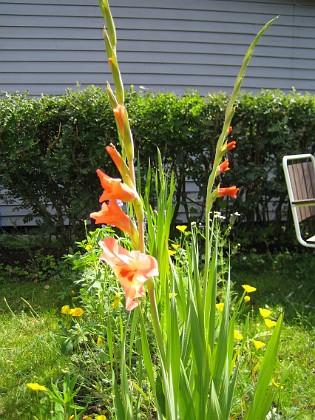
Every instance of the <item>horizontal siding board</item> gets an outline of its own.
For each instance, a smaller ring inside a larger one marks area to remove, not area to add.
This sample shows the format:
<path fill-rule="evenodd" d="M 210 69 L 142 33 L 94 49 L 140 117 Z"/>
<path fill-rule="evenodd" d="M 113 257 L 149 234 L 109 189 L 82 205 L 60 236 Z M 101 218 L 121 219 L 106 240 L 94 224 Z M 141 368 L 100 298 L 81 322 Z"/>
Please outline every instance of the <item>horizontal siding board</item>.
<path fill-rule="evenodd" d="M 294 7 L 299 8 L 301 14 L 308 15 L 315 12 L 312 9 L 308 10 L 313 4 L 313 0 L 300 0 L 297 4 L 295 0 L 281 1 L 280 6 L 273 0 L 261 0 L 252 2 L 251 9 L 258 13 L 266 10 L 267 4 L 269 13 L 279 13 L 279 6 L 284 13 Z M 153 9 L 169 9 L 176 8 L 186 10 L 208 10 L 209 6 L 209 0 L 199 1 L 201 0 L 196 0 L 185 3 L 180 0 L 159 0 L 158 7 L 156 0 L 146 0 L 145 5 Z M 23 5 L 40 7 L 44 4 L 48 4 L 52 7 L 71 9 L 73 6 L 73 2 L 65 0 L 19 0 L 18 2 L 21 6 L 21 9 Z M 242 11 L 246 8 L 247 0 L 242 0 L 226 1 L 219 0 L 211 2 L 213 10 L 222 10 L 222 9 L 234 11 L 232 12 Z M 76 9 L 80 11 L 98 9 L 98 6 L 94 0 L 76 0 Z M 115 11 L 122 7 L 126 8 L 130 6 L 130 0 L 115 0 L 115 2 L 111 2 L 113 14 L 115 17 Z M 133 9 L 143 9 L 143 0 L 132 0 Z M 8 4 L 10 6 L 11 1 L 3 1 L 4 4 Z"/>
<path fill-rule="evenodd" d="M 154 18 L 148 19 L 128 18 L 124 19 L 120 18 L 116 20 L 117 31 L 122 30 L 131 30 L 135 28 L 150 31 L 166 31 L 171 36 L 178 32 L 183 32 L 190 34 L 195 32 L 199 34 L 203 32 L 210 33 L 233 34 L 241 33 L 251 35 L 256 34 L 263 25 L 272 18 L 272 15 L 262 17 L 260 22 L 256 22 L 249 17 L 249 21 L 242 20 L 238 22 L 234 19 L 230 22 L 216 20 L 212 21 L 201 20 L 197 21 L 180 19 L 160 19 Z M 44 28 L 46 35 L 51 34 L 51 29 L 55 30 L 66 29 L 79 29 L 80 32 L 86 30 L 97 31 L 97 29 L 102 27 L 103 21 L 98 18 L 74 17 L 64 17 L 44 16 L 36 20 L 36 29 Z M 309 30 L 314 28 L 315 18 L 310 18 L 308 24 L 297 25 L 296 19 L 292 17 L 291 21 L 285 25 L 283 21 L 274 25 L 267 33 L 278 36 L 291 35 L 298 38 L 314 38 L 314 33 Z M 28 28 L 34 28 L 34 16 L 2 16 L 0 23 L 2 27 L 2 33 L 6 33 L 6 27 L 13 28 L 23 28 L 27 32 Z"/>
<path fill-rule="evenodd" d="M 159 77 L 160 82 L 163 78 L 166 82 L 168 75 L 171 80 L 177 77 L 181 80 L 196 83 L 198 78 L 208 77 L 213 76 L 219 78 L 218 74 L 222 77 L 226 76 L 231 77 L 235 77 L 239 71 L 239 66 L 226 65 L 214 66 L 187 64 L 177 65 L 179 64 L 164 64 L 158 72 L 155 63 L 128 63 L 128 73 L 124 71 L 124 65 L 121 66 L 121 70 L 125 75 L 125 79 L 132 78 L 140 82 L 145 79 L 150 80 L 150 76 Z M 92 84 L 99 83 L 105 76 L 95 70 L 87 75 L 82 69 L 78 72 L 79 63 L 73 63 L 72 70 L 70 73 L 64 72 L 42 72 L 39 67 L 36 72 L 4 73 L 1 76 L 2 83 L 51 83 L 60 83 L 64 82 L 70 84 L 82 80 L 83 83 Z M 268 78 L 285 79 L 289 78 L 293 80 L 298 79 L 309 80 L 313 80 L 314 74 L 313 70 L 295 69 L 291 69 L 284 75 L 283 68 L 260 67 L 250 67 L 247 71 L 247 77 L 258 78 L 262 80 Z"/>
<path fill-rule="evenodd" d="M 23 216 L 16 215 L 16 216 L 10 215 L 12 216 L 1 217 L 0 220 L 0 227 L 22 227 L 29 226 L 27 227 L 37 226 L 36 219 L 35 219 L 31 221 L 25 222 Z"/>
<path fill-rule="evenodd" d="M 13 73 L 9 70 L 2 73 L 1 78 L 2 83 L 21 83 L 24 81 L 31 83 L 63 83 L 61 82 L 72 84 L 76 81 L 82 80 L 85 83 L 97 83 L 104 67 L 104 63 L 93 63 L 93 69 L 91 69 L 90 63 L 78 63 L 72 62 L 63 67 L 63 71 L 58 70 L 58 63 L 54 63 L 50 66 L 43 69 L 41 65 L 36 66 L 36 72 L 32 70 L 35 64 L 30 62 L 28 66 L 23 65 L 24 71 Z M 247 77 L 287 79 L 298 80 L 302 77 L 305 80 L 312 80 L 314 76 L 314 70 L 302 68 L 294 69 L 288 65 L 284 73 L 284 67 L 277 67 L 267 66 L 265 62 L 265 66 L 251 67 L 247 68 Z M 186 63 L 181 70 L 181 76 L 188 76 L 191 83 L 196 77 L 205 76 L 231 76 L 233 77 L 237 75 L 240 63 L 232 64 L 192 64 Z M 139 63 L 121 63 L 121 70 L 125 77 L 139 76 L 141 81 L 145 75 L 153 75 L 157 77 L 178 75 L 178 64 L 160 63 L 142 63 L 141 67 L 142 73 L 139 75 Z"/>
<path fill-rule="evenodd" d="M 147 53 L 143 52 L 137 52 L 137 63 L 131 63 L 128 57 L 128 53 L 120 55 L 120 64 L 123 70 L 128 67 L 128 73 L 140 73 L 145 71 L 151 73 L 156 73 L 156 64 L 163 64 L 163 68 L 159 72 L 164 73 L 169 71 L 178 73 L 178 66 L 184 65 L 183 71 L 195 69 L 200 74 L 209 74 L 209 69 L 212 72 L 227 66 L 233 68 L 233 74 L 235 74 L 235 68 L 238 69 L 242 61 L 238 55 L 226 55 L 222 54 L 218 60 L 218 56 L 213 54 L 179 54 L 167 53 L 163 55 L 163 63 L 159 54 L 152 54 L 148 57 Z M 8 61 L 1 63 L 1 69 L 3 73 L 15 74 L 34 72 L 34 63 L 36 63 L 36 72 L 49 73 L 69 73 L 76 71 L 80 68 L 80 73 L 100 73 L 104 71 L 104 74 L 108 73 L 107 63 L 102 58 L 102 53 L 99 61 L 94 60 L 80 61 L 75 61 L 75 56 L 71 54 L 71 59 L 62 62 L 56 61 L 57 56 L 50 57 L 49 61 L 44 61 L 24 62 L 22 67 L 16 68 L 15 62 Z M 268 59 L 268 67 L 274 69 L 289 69 L 298 73 L 305 70 L 314 71 L 314 62 L 310 59 L 284 58 L 274 56 Z M 250 68 L 254 67 L 263 68 L 267 65 L 264 57 L 255 57 Z M 93 62 L 93 70 L 91 67 L 91 62 Z M 130 52 L 130 57 L 134 54 Z"/>
<path fill-rule="evenodd" d="M 94 49 L 99 50 L 103 50 L 104 41 L 100 30 L 90 29 L 82 30 L 67 28 L 61 32 L 56 28 L 48 30 L 49 32 L 42 28 L 29 28 L 28 32 L 21 28 L 12 28 L 5 30 L 0 27 L 1 46 L 4 50 L 19 49 L 27 48 L 28 45 L 35 49 L 54 49 L 59 48 L 83 50 L 85 45 L 89 44 L 89 48 L 94 45 Z M 207 44 L 208 46 L 207 50 L 210 51 L 218 44 L 230 45 L 230 53 L 235 45 L 239 45 L 244 47 L 248 47 L 253 38 L 254 30 L 252 35 L 242 33 L 228 33 L 221 37 L 225 33 L 205 32 L 195 32 L 189 33 L 183 30 L 169 34 L 165 32 L 156 30 L 145 30 L 131 29 L 129 30 L 121 30 L 118 37 L 119 47 L 119 52 L 124 50 L 126 43 L 130 43 L 134 50 L 139 48 L 139 41 L 145 45 L 149 42 L 153 44 L 157 42 L 163 42 L 167 43 L 178 42 L 182 44 L 193 45 L 198 49 L 198 45 Z M 314 48 L 315 33 L 311 36 L 302 38 L 298 37 L 292 38 L 291 34 L 282 31 L 279 36 L 267 34 L 261 39 L 257 48 L 260 46 L 294 47 L 296 49 L 305 47 Z"/>
<path fill-rule="evenodd" d="M 220 55 L 230 56 L 236 53 L 235 49 L 229 44 L 218 44 L 210 45 L 205 43 L 203 44 L 172 42 L 157 42 L 143 41 L 137 45 L 137 51 L 132 41 L 125 41 L 120 44 L 120 50 L 118 54 L 118 58 L 121 63 L 124 53 L 128 53 L 128 61 L 131 63 L 135 61 L 135 54 L 140 53 L 145 53 L 150 61 L 151 54 L 159 54 L 160 62 L 165 62 L 165 53 L 177 55 L 184 53 L 188 55 L 201 54 L 218 57 L 217 62 L 220 62 Z M 56 61 L 79 61 L 83 62 L 106 61 L 106 56 L 104 50 L 81 50 L 41 49 L 31 50 L 31 43 L 21 50 L 16 49 L 8 50 L 4 50 L 1 59 L 2 62 L 21 62 Z M 256 49 L 252 61 L 258 57 L 264 58 L 265 64 L 271 58 L 292 58 L 310 60 L 315 60 L 315 48 L 309 47 L 293 49 L 289 47 L 269 46 L 265 46 L 259 45 Z M 238 51 L 243 50 L 244 54 L 248 46 L 242 46 L 238 45 Z M 240 63 L 243 59 L 242 55 L 238 54 Z M 148 55 L 148 49 L 149 45 L 152 49 Z M 265 58 L 268 53 L 268 59 Z M 21 68 L 17 67 L 18 71 Z"/>
<path fill-rule="evenodd" d="M 102 30 L 93 28 L 81 30 L 73 28 L 65 28 L 62 32 L 56 28 L 50 28 L 48 32 L 45 28 L 18 28 L 13 27 L 5 29 L 0 27 L 0 35 L 2 43 L 2 48 L 10 51 L 12 43 L 12 49 L 23 48 L 30 44 L 35 50 L 39 48 L 44 49 L 59 48 L 63 47 L 69 49 L 84 50 L 85 43 L 94 44 L 94 49 L 103 50 L 104 41 L 102 35 Z M 123 29 L 118 32 L 119 52 L 123 50 L 126 42 L 130 44 L 133 49 L 139 48 L 139 44 L 151 42 L 178 42 L 181 44 L 196 44 L 196 47 L 205 43 L 208 45 L 208 52 L 216 44 L 223 44 L 230 45 L 230 52 L 232 51 L 233 45 L 248 46 L 252 40 L 254 32 L 250 35 L 243 33 L 209 32 L 188 32 L 184 30 L 168 33 L 170 32 L 155 30 Z M 314 45 L 313 41 L 315 37 L 311 37 L 301 38 L 297 37 L 293 40 L 291 35 L 283 31 L 278 36 L 267 34 L 260 40 L 259 45 L 284 47 L 293 46 L 293 41 L 295 48 L 303 47 L 306 42 L 310 47 Z"/>
<path fill-rule="evenodd" d="M 152 14 L 152 9 L 147 9 L 143 8 L 135 11 L 134 9 L 122 9 L 122 13 L 115 20 L 117 29 L 127 29 L 131 26 L 145 29 L 156 28 L 170 30 L 177 30 L 182 28 L 185 24 L 189 23 L 189 26 L 185 26 L 186 30 L 190 32 L 195 30 L 196 26 L 201 30 L 208 30 L 211 26 L 215 31 L 220 30 L 220 27 L 228 25 L 233 33 L 234 24 L 238 30 L 238 25 L 242 25 L 245 32 L 254 25 L 263 25 L 275 15 L 269 12 L 260 14 L 252 13 L 239 13 L 204 11 L 203 13 L 190 11 L 185 12 L 176 10 L 165 10 L 164 13 L 156 13 Z M 0 20 L 2 27 L 32 27 L 34 24 L 34 18 L 36 15 L 36 24 L 38 27 L 53 28 L 65 28 L 69 27 L 74 28 L 81 28 L 102 27 L 104 23 L 102 17 L 92 16 L 64 16 L 61 8 L 58 16 L 50 12 L 49 16 L 45 15 L 37 16 L 35 8 L 33 15 L 29 9 L 28 15 L 6 15 L 1 13 Z M 293 25 L 301 29 L 313 26 L 314 16 L 301 16 L 285 15 L 281 14 L 281 20 L 278 26 L 289 26 Z M 145 17 L 139 17 L 140 10 L 147 12 Z M 172 26 L 168 25 L 172 21 Z"/>

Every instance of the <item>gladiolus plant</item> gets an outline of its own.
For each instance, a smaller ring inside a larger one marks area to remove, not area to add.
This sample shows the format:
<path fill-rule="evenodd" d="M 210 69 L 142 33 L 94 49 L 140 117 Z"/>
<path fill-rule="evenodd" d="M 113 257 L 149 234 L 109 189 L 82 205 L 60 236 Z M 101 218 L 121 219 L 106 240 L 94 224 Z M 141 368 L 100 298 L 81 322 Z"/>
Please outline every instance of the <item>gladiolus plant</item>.
<path fill-rule="evenodd" d="M 107 83 L 106 89 L 118 130 L 119 148 L 108 144 L 106 148 L 122 178 L 112 178 L 101 170 L 97 170 L 103 191 L 100 199 L 101 209 L 90 214 L 96 223 L 113 226 L 124 233 L 108 234 L 98 242 L 101 249 L 100 260 L 109 267 L 119 286 L 125 293 L 125 308 L 128 312 L 128 322 L 121 314 L 119 320 L 119 337 L 114 338 L 109 312 L 107 316 L 106 340 L 102 341 L 102 349 L 108 346 L 109 361 L 114 407 L 113 418 L 124 419 L 142 418 L 138 407 L 142 398 L 150 407 L 151 418 L 166 419 L 230 419 L 233 413 L 235 389 L 242 364 L 242 354 L 248 335 L 248 324 L 242 328 L 236 327 L 238 313 L 251 300 L 244 294 L 253 292 L 255 288 L 244 284 L 244 293 L 237 303 L 232 305 L 231 292 L 230 269 L 225 277 L 223 290 L 218 291 L 219 268 L 218 253 L 219 221 L 211 216 L 213 203 L 218 199 L 235 199 L 239 190 L 238 186 L 221 186 L 220 177 L 226 171 L 231 170 L 226 153 L 232 153 L 236 146 L 236 141 L 228 141 L 232 130 L 231 122 L 234 114 L 234 103 L 239 92 L 248 62 L 259 39 L 274 20 L 267 23 L 254 39 L 246 54 L 225 113 L 225 119 L 213 159 L 213 168 L 208 179 L 204 226 L 201 230 L 195 225 L 177 225 L 180 242 L 173 247 L 170 240 L 170 229 L 174 207 L 174 175 L 164 173 L 161 156 L 157 150 L 158 161 L 156 173 L 148 171 L 144 192 L 141 196 L 134 159 L 135 148 L 124 97 L 124 88 L 118 62 L 116 29 L 107 0 L 100 0 L 100 7 L 105 20 L 104 35 L 107 56 L 114 83 L 114 89 Z M 270 340 L 266 345 L 260 371 L 255 379 L 250 397 L 244 398 L 243 419 L 263 420 L 270 409 L 275 393 L 272 377 L 275 364 L 282 319 L 281 315 L 277 322 L 268 320 Z M 123 310 L 119 300 L 111 298 L 110 310 Z M 254 351 L 263 347 L 265 343 L 249 338 Z M 149 195 L 153 184 L 155 188 L 156 206 L 152 207 Z M 114 345 L 120 343 L 120 358 L 118 362 L 114 360 Z M 133 366 L 134 355 L 141 361 Z"/>

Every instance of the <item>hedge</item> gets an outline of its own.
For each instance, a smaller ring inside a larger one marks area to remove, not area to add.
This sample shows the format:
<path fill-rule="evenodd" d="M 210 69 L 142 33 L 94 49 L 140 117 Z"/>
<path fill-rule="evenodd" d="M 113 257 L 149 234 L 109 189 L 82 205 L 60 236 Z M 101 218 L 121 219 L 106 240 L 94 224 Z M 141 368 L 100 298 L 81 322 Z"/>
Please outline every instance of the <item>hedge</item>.
<path fill-rule="evenodd" d="M 111 142 L 117 145 L 117 139 L 115 123 L 105 92 L 100 88 L 91 86 L 81 91 L 67 90 L 64 96 L 56 97 L 44 95 L 36 99 L 23 94 L 7 94 L 0 101 L 0 184 L 14 198 L 21 198 L 23 206 L 32 208 L 33 216 L 42 218 L 48 232 L 60 234 L 65 242 L 81 235 L 83 223 L 91 211 L 98 208 L 98 198 L 101 192 L 95 170 L 98 166 L 111 176 L 116 175 L 115 170 L 105 151 L 105 146 Z M 287 154 L 314 153 L 315 111 L 314 97 L 308 94 L 302 95 L 294 91 L 287 95 L 279 91 L 263 91 L 257 94 L 243 93 L 237 101 L 231 140 L 237 140 L 237 148 L 229 155 L 231 171 L 225 174 L 222 185 L 236 185 L 240 187 L 239 198 L 233 201 L 222 201 L 219 206 L 227 215 L 237 212 L 241 213 L 239 232 L 254 232 L 258 225 L 263 225 L 268 233 L 266 240 L 281 240 L 286 231 L 292 231 L 290 216 L 287 218 L 287 193 L 282 168 L 282 157 Z M 140 158 L 142 175 L 146 173 L 149 156 L 153 168 L 156 157 L 156 148 L 160 149 L 166 166 L 175 172 L 177 182 L 176 199 L 177 213 L 181 204 L 189 220 L 200 220 L 207 179 L 217 139 L 222 126 L 224 111 L 228 98 L 224 93 L 213 94 L 203 97 L 193 91 L 180 96 L 170 93 L 138 93 L 131 89 L 127 94 L 127 105 L 136 146 Z M 197 203 L 192 203 L 186 189 L 188 179 L 195 182 L 199 190 Z M 46 209 L 49 202 L 55 210 L 52 216 Z"/>

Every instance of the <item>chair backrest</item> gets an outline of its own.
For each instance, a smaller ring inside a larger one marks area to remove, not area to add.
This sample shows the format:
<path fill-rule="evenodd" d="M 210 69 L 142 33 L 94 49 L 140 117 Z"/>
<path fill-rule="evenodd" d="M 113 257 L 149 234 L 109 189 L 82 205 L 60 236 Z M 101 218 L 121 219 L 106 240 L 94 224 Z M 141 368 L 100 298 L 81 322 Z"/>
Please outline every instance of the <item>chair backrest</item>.
<path fill-rule="evenodd" d="M 312 161 L 296 163 L 292 162 L 294 163 L 288 164 L 288 171 L 290 178 L 293 196 L 290 203 L 297 205 L 297 208 L 296 208 L 299 221 L 302 221 L 314 215 L 315 215 L 315 206 L 310 205 L 315 199 L 315 175 L 314 166 Z"/>
<path fill-rule="evenodd" d="M 301 229 L 302 221 L 315 215 L 315 159 L 313 155 L 308 154 L 285 156 L 283 156 L 283 166 L 293 218 L 297 239 L 303 246 L 315 248 L 315 240 L 313 219 L 310 219 L 310 223 L 306 222 L 310 229 L 305 226 Z"/>

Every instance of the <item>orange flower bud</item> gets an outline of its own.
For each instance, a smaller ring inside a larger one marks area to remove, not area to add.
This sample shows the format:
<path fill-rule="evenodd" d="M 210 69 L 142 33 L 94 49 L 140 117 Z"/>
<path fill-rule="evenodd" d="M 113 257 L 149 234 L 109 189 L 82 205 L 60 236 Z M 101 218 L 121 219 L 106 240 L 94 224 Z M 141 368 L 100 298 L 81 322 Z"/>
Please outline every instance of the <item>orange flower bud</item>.
<path fill-rule="evenodd" d="M 125 130 L 125 122 L 127 117 L 126 108 L 122 105 L 118 104 L 113 110 L 116 121 L 119 128 L 120 133 L 123 137 Z"/>
<path fill-rule="evenodd" d="M 117 168 L 121 175 L 122 175 L 122 177 L 124 172 L 125 174 L 129 172 L 127 167 L 122 157 L 115 147 L 112 145 L 108 146 L 106 146 L 106 150 L 110 156 Z"/>
<path fill-rule="evenodd" d="M 235 148 L 236 146 L 236 141 L 233 141 L 229 142 L 226 146 L 226 150 L 231 150 Z"/>
<path fill-rule="evenodd" d="M 118 104 L 113 110 L 114 114 L 118 127 L 119 131 L 125 150 L 128 161 L 131 161 L 134 157 L 134 148 L 132 136 L 129 123 L 127 110 L 124 105 Z"/>
<path fill-rule="evenodd" d="M 217 171 L 217 175 L 219 175 L 226 171 L 230 170 L 229 165 L 229 161 L 228 159 L 224 159 L 226 160 L 224 161 L 218 166 Z"/>

